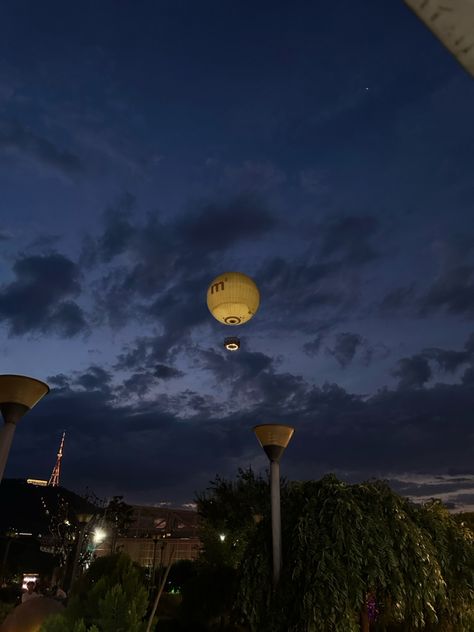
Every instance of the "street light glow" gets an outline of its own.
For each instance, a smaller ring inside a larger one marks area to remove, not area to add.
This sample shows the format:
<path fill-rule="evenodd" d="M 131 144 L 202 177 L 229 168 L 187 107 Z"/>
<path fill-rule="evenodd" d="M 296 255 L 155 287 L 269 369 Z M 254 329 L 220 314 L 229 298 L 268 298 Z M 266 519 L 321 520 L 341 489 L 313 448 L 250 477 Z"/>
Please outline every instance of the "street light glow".
<path fill-rule="evenodd" d="M 107 532 L 103 529 L 99 527 L 98 527 L 94 530 L 93 537 L 93 542 L 96 546 L 97 545 L 103 542 L 107 536 Z"/>

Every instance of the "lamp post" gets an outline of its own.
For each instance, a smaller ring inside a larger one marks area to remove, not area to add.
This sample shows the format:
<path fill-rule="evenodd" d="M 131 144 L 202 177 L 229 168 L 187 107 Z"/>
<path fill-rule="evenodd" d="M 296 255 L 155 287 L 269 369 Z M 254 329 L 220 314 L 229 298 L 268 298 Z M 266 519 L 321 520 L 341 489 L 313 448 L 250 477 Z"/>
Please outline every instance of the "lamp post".
<path fill-rule="evenodd" d="M 160 538 L 155 535 L 153 538 L 153 553 L 152 570 L 150 574 L 150 579 L 149 592 L 153 590 L 154 586 L 156 569 L 156 551 L 157 545 L 160 540 Z"/>
<path fill-rule="evenodd" d="M 80 555 L 82 549 L 84 537 L 87 526 L 92 519 L 94 515 L 86 513 L 77 513 L 76 516 L 79 526 L 76 549 L 72 571 L 70 584 L 70 588 L 71 588 L 76 578 L 78 571 Z"/>
<path fill-rule="evenodd" d="M 271 469 L 271 505 L 272 527 L 273 571 L 273 585 L 275 588 L 279 580 L 281 565 L 281 519 L 280 496 L 280 467 L 279 462 L 282 455 L 289 443 L 294 433 L 294 428 L 286 425 L 274 424 L 263 424 L 254 427 L 254 431 L 260 444 L 270 461 Z"/>
<path fill-rule="evenodd" d="M 0 431 L 0 483 L 2 479 L 7 461 L 14 435 L 17 422 L 46 395 L 50 391 L 48 385 L 41 381 L 30 377 L 18 375 L 0 375 L 0 411 L 4 419 L 4 423 L 3 427 Z"/>

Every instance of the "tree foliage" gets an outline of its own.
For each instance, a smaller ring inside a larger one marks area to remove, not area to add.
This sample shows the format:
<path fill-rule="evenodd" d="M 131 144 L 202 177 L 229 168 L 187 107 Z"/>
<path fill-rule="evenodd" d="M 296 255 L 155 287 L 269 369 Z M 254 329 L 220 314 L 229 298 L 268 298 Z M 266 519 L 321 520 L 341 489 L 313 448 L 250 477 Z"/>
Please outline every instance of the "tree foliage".
<path fill-rule="evenodd" d="M 126 535 L 127 530 L 131 524 L 133 519 L 133 508 L 123 501 L 123 496 L 113 496 L 105 510 L 105 520 L 112 532 L 112 540 L 111 549 L 113 554 L 115 552 L 117 537 Z"/>
<path fill-rule="evenodd" d="M 60 632 L 74 629 L 74 632 L 143 632 L 146 626 L 145 619 L 148 603 L 148 597 L 142 569 L 133 564 L 125 554 L 117 554 L 97 559 L 75 586 L 68 606 L 62 618 L 47 622 L 42 628 L 42 632 Z M 61 623 L 67 627 L 61 628 Z M 78 627 L 77 631 L 73 626 Z"/>
<path fill-rule="evenodd" d="M 317 481 L 287 484 L 282 488 L 282 517 L 283 567 L 279 586 L 275 592 L 271 591 L 272 559 L 268 482 L 248 472 L 240 471 L 236 481 L 232 482 L 217 478 L 206 492 L 197 499 L 203 523 L 203 578 L 212 566 L 234 569 L 236 592 L 225 601 L 233 603 L 236 620 L 245 623 L 254 632 L 359 632 L 362 620 L 367 620 L 369 611 L 373 618 L 371 629 L 387 630 L 397 626 L 405 632 L 417 630 L 469 632 L 474 629 L 474 537 L 467 527 L 461 524 L 437 501 L 418 506 L 397 495 L 384 482 L 374 481 L 349 486 L 331 475 Z M 219 540 L 219 533 L 227 534 L 224 543 Z"/>
<path fill-rule="evenodd" d="M 268 486 L 268 481 L 257 475 L 250 469 L 245 470 L 239 469 L 236 481 L 228 481 L 218 476 L 210 483 L 210 487 L 204 492 L 197 496 L 197 508 L 201 518 L 200 537 L 203 544 L 203 560 L 208 564 L 236 568 L 239 564 L 246 548 L 249 536 L 254 530 L 259 520 L 269 513 L 270 508 Z"/>
<path fill-rule="evenodd" d="M 280 583 L 274 596 L 268 589 L 271 573 L 270 526 L 266 520 L 258 528 L 248 547 L 241 566 L 240 602 L 242 611 L 252 630 L 283 630 L 291 632 L 359 632 L 360 618 L 369 596 L 373 596 L 380 612 L 381 622 L 403 622 L 403 630 L 421 630 L 446 623 L 455 624 L 457 632 L 472 631 L 472 618 L 474 557 L 472 537 L 455 522 L 441 505 L 432 503 L 425 507 L 417 507 L 391 491 L 388 485 L 377 481 L 348 486 L 330 475 L 318 482 L 309 482 L 292 485 L 283 497 L 283 569 Z"/>

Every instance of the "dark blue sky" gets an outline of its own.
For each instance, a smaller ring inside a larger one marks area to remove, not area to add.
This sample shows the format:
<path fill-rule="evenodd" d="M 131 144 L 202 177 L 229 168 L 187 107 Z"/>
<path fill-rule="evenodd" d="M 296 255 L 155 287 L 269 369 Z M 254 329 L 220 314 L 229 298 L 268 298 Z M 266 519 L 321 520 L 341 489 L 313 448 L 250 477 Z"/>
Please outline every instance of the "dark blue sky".
<path fill-rule="evenodd" d="M 391 480 L 396 489 L 421 497 L 439 494 L 459 507 L 474 506 L 473 434 L 474 430 L 474 156 L 474 82 L 400 0 L 320 3 L 300 2 L 40 2 L 13 0 L 0 3 L 0 372 L 28 374 L 49 381 L 54 391 L 19 426 L 6 475 L 48 477 L 62 429 L 67 430 L 63 483 L 75 489 L 94 488 L 98 494 L 124 493 L 129 501 L 186 502 L 217 473 L 231 477 L 239 466 L 266 467 L 251 429 L 255 423 L 282 421 L 298 428 L 283 465 L 289 477 L 316 477 L 331 470 L 350 481 L 377 475 Z M 243 350 L 231 356 L 223 353 L 222 340 L 230 331 L 211 318 L 205 304 L 206 287 L 215 274 L 232 269 L 249 273 L 261 288 L 262 306 L 253 321 L 239 330 Z"/>

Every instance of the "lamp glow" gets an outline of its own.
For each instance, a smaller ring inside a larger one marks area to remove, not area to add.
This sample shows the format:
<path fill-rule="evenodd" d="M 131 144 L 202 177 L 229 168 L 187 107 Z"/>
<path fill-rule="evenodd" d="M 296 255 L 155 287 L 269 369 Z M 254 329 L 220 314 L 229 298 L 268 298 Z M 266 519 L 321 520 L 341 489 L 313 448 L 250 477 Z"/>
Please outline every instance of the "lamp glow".
<path fill-rule="evenodd" d="M 94 530 L 93 537 L 93 542 L 96 546 L 100 544 L 105 540 L 107 536 L 107 532 L 103 529 L 99 527 L 98 527 Z"/>
<path fill-rule="evenodd" d="M 224 345 L 227 350 L 233 352 L 239 350 L 240 346 L 240 342 L 239 338 L 233 337 L 229 337 L 224 340 Z"/>

